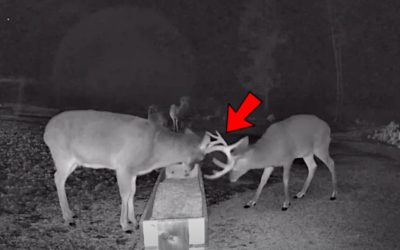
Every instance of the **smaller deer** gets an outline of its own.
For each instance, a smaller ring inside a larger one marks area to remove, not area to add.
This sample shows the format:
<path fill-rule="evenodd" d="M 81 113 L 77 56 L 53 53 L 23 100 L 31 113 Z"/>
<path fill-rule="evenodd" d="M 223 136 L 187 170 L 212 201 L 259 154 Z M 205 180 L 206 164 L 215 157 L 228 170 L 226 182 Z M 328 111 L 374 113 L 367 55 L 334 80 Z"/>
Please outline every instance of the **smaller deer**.
<path fill-rule="evenodd" d="M 180 104 L 178 107 L 176 104 L 172 104 L 170 107 L 169 113 L 173 123 L 173 131 L 178 132 L 179 130 L 179 121 L 180 121 L 186 116 L 189 109 L 189 103 L 190 99 L 188 96 L 184 96 L 180 98 Z"/>
<path fill-rule="evenodd" d="M 148 120 L 154 124 L 158 125 L 162 127 L 167 127 L 168 125 L 168 121 L 163 112 L 158 109 L 160 108 L 156 105 L 150 105 L 148 109 Z"/>
<path fill-rule="evenodd" d="M 227 144 L 220 134 L 216 131 L 216 135 L 208 134 L 215 140 L 210 143 L 206 151 L 207 154 L 216 151 L 222 151 L 227 157 L 227 162 L 226 164 L 214 158 L 212 162 L 224 170 L 208 175 L 204 177 L 208 179 L 217 179 L 230 171 L 230 181 L 235 182 L 250 169 L 264 169 L 258 188 L 253 198 L 243 207 L 247 208 L 255 206 L 263 188 L 267 182 L 275 167 L 283 167 L 283 179 L 285 198 L 283 203 L 282 210 L 286 210 L 290 206 L 289 189 L 289 176 L 292 163 L 295 158 L 303 158 L 308 168 L 308 176 L 300 192 L 294 198 L 303 198 L 313 178 L 317 165 L 314 159 L 314 155 L 318 157 L 327 166 L 331 173 L 333 190 L 330 199 L 335 201 L 336 195 L 336 178 L 334 162 L 330 156 L 329 152 L 330 136 L 330 128 L 327 123 L 312 115 L 296 115 L 271 125 L 260 139 L 253 145 L 249 146 L 249 139 L 246 137 L 231 145 Z"/>

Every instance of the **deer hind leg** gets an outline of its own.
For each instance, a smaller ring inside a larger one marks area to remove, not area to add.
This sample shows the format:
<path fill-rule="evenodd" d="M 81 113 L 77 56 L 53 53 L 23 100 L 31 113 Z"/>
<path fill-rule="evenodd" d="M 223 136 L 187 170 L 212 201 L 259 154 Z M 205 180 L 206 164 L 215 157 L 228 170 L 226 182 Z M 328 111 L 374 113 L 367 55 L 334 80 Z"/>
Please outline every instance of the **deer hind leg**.
<path fill-rule="evenodd" d="M 314 159 L 314 155 L 313 154 L 311 155 L 303 158 L 308 168 L 308 175 L 303 187 L 299 193 L 298 192 L 294 198 L 300 198 L 304 197 L 314 176 L 317 166 L 317 165 Z"/>
<path fill-rule="evenodd" d="M 132 217 L 132 213 L 134 213 L 133 206 L 133 200 L 132 187 L 133 179 L 131 175 L 126 171 L 124 169 L 120 169 L 116 171 L 118 184 L 121 198 L 121 208 L 120 223 L 123 230 L 127 233 L 131 233 L 133 229 L 133 225 L 129 224 L 128 218 L 134 217 L 134 214 Z M 132 201 L 132 205 L 130 207 L 129 205 L 129 201 Z"/>
<path fill-rule="evenodd" d="M 333 160 L 330 156 L 329 151 L 329 145 L 323 149 L 319 150 L 315 153 L 318 158 L 327 166 L 331 174 L 332 182 L 332 188 L 333 190 L 330 198 L 331 200 L 335 200 L 336 199 L 337 191 L 337 182 L 336 177 L 335 164 Z"/>
<path fill-rule="evenodd" d="M 54 156 L 53 155 L 53 159 L 56 167 L 56 171 L 54 175 L 54 180 L 56 185 L 59 202 L 61 209 L 63 218 L 65 222 L 69 225 L 73 226 L 75 217 L 69 206 L 67 197 L 65 189 L 65 184 L 68 177 L 72 172 L 76 169 L 77 165 L 75 161 L 71 159 L 65 160 L 69 158 L 64 157 Z"/>
<path fill-rule="evenodd" d="M 273 171 L 273 167 L 268 167 L 266 168 L 265 168 L 258 187 L 253 199 L 246 203 L 247 204 L 243 207 L 246 208 L 254 207 L 255 206 L 258 200 L 263 188 L 267 182 L 270 176 Z"/>
<path fill-rule="evenodd" d="M 137 176 L 133 176 L 131 179 L 131 192 L 129 193 L 128 204 L 128 218 L 132 225 L 132 226 L 136 228 L 138 225 L 135 217 L 134 208 L 134 198 L 136 190 L 136 182 Z"/>
<path fill-rule="evenodd" d="M 283 165 L 283 179 L 284 189 L 285 199 L 282 206 L 282 211 L 286 211 L 290 205 L 289 187 L 289 180 L 290 174 L 291 164 L 292 163 Z"/>

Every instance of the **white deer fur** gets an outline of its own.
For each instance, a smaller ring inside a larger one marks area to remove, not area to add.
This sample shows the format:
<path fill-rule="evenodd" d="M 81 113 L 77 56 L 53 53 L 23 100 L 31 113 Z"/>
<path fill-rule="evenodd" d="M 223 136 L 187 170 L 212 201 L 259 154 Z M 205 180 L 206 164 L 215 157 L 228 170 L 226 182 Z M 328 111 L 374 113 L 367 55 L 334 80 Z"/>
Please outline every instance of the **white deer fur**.
<path fill-rule="evenodd" d="M 254 144 L 249 146 L 248 136 L 231 145 L 227 145 L 220 134 L 210 135 L 217 140 L 210 143 L 211 146 L 207 149 L 207 153 L 214 151 L 223 151 L 227 156 L 229 162 L 225 164 L 216 159 L 212 161 L 223 170 L 204 177 L 211 179 L 219 178 L 224 174 L 230 172 L 230 181 L 235 182 L 250 169 L 264 169 L 258 188 L 253 199 L 248 202 L 245 206 L 247 208 L 256 205 L 257 202 L 263 188 L 267 182 L 275 167 L 283 167 L 283 178 L 285 198 L 283 203 L 282 210 L 286 210 L 290 204 L 289 191 L 289 175 L 293 160 L 297 158 L 303 158 L 308 168 L 308 176 L 301 191 L 294 198 L 302 198 L 305 194 L 314 176 L 317 165 L 313 157 L 316 156 L 327 166 L 331 173 L 333 190 L 331 196 L 331 200 L 336 199 L 336 182 L 335 165 L 329 153 L 330 137 L 331 131 L 327 123 L 313 115 L 296 115 L 271 125 L 260 139 Z"/>
<path fill-rule="evenodd" d="M 169 113 L 173 123 L 173 131 L 179 132 L 180 123 L 180 120 L 185 116 L 188 111 L 189 107 L 189 102 L 190 98 L 186 96 L 184 96 L 180 98 L 180 105 L 172 104 L 170 107 Z"/>
<path fill-rule="evenodd" d="M 134 213 L 134 197 L 136 189 L 136 176 L 148 173 L 155 169 L 178 164 L 182 164 L 182 168 L 186 168 L 188 172 L 192 169 L 195 163 L 203 159 L 206 146 L 210 140 L 206 134 L 202 139 L 189 130 L 181 134 L 174 133 L 165 128 L 155 125 L 147 120 L 136 116 L 89 110 L 82 111 L 69 111 L 58 114 L 49 121 L 44 131 L 44 140 L 50 151 L 55 164 L 56 171 L 54 177 L 62 213 L 64 219 L 68 224 L 73 224 L 73 213 L 69 207 L 65 190 L 65 181 L 78 165 L 90 168 L 106 168 L 115 170 L 122 202 L 121 209 L 120 223 L 124 231 L 131 231 L 137 224 Z"/>

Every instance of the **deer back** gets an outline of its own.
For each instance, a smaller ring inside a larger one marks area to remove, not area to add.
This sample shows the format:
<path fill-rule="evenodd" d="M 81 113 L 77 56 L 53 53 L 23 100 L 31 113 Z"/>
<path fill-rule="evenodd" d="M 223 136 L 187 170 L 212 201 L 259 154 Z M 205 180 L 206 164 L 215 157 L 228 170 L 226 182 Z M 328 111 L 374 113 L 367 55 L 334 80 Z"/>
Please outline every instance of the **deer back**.
<path fill-rule="evenodd" d="M 320 145 L 326 145 L 330 140 L 330 129 L 327 123 L 313 115 L 296 115 L 279 122 L 272 124 L 263 135 L 255 144 L 252 148 L 254 151 L 252 157 L 256 160 L 267 162 L 272 165 L 281 164 L 285 161 L 290 160 L 308 155 L 315 151 Z"/>
<path fill-rule="evenodd" d="M 150 171 L 157 167 L 162 167 L 165 165 L 183 161 L 188 161 L 199 145 L 195 145 L 194 141 L 202 141 L 198 138 L 192 142 L 186 138 L 182 138 L 176 137 L 166 129 L 156 126 L 147 120 L 139 117 L 128 115 L 105 112 L 87 110 L 85 111 L 70 111 L 64 112 L 52 118 L 45 128 L 44 139 L 54 157 L 62 157 L 66 160 L 74 160 L 77 164 L 93 168 L 105 168 L 116 169 L 120 167 L 130 167 L 132 174 Z"/>

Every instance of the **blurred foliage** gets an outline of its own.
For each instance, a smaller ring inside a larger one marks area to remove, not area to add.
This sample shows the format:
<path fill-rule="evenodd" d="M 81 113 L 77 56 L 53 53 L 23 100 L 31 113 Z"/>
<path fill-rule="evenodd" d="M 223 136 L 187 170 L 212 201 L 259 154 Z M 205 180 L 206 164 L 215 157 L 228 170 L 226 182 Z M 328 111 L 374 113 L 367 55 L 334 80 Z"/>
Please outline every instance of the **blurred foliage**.
<path fill-rule="evenodd" d="M 241 21 L 239 26 L 240 48 L 248 57 L 248 63 L 243 63 L 238 73 L 241 84 L 247 89 L 251 90 L 264 98 L 264 105 L 268 108 L 268 95 L 272 87 L 279 87 L 279 81 L 277 72 L 275 68 L 275 58 L 273 54 L 278 46 L 285 42 L 285 38 L 281 32 L 280 21 L 277 16 L 276 1 L 272 0 L 267 1 L 263 0 L 252 0 L 245 3 L 244 10 L 241 15 Z"/>
<path fill-rule="evenodd" d="M 398 147 L 396 148 L 400 148 L 400 132 L 399 128 L 400 126 L 399 124 L 394 122 L 395 121 L 391 121 L 389 124 L 379 129 L 375 130 L 372 134 L 367 137 L 369 139 L 375 140 L 389 144 Z"/>
<path fill-rule="evenodd" d="M 194 49 L 198 68 L 196 95 L 212 95 L 224 102 L 234 96 L 242 98 L 244 89 L 240 86 L 244 79 L 238 75 L 253 77 L 258 82 L 272 88 L 269 92 L 271 109 L 280 109 L 282 114 L 301 112 L 322 112 L 322 108 L 334 100 L 335 86 L 335 72 L 326 1 L 298 1 L 284 0 L 280 1 L 268 0 L 257 2 L 269 6 L 265 15 L 253 23 L 248 7 L 258 1 L 230 0 L 213 1 L 175 0 L 168 1 L 158 0 L 114 0 L 90 0 L 80 1 L 42 0 L 38 1 L 20 0 L 0 0 L 0 75 L 21 75 L 47 81 L 51 71 L 54 55 L 59 43 L 68 30 L 82 18 L 103 8 L 126 4 L 132 6 L 151 8 L 161 13 L 187 38 Z M 398 86 L 400 65 L 400 49 L 398 45 L 398 39 L 400 19 L 397 11 L 400 7 L 400 2 L 395 0 L 379 2 L 372 0 L 332 0 L 343 28 L 343 71 L 345 103 L 397 110 L 400 105 Z M 267 44 L 276 40 L 276 32 L 284 36 L 286 42 L 277 44 Z M 245 68 L 252 69 L 244 75 L 239 72 Z M 267 92 L 262 88 L 256 92 Z M 248 29 L 247 34 L 239 31 Z"/>

